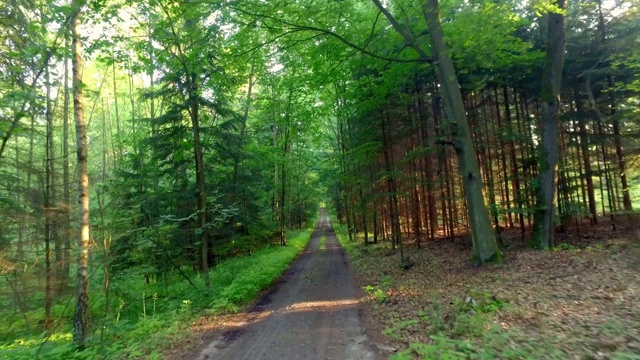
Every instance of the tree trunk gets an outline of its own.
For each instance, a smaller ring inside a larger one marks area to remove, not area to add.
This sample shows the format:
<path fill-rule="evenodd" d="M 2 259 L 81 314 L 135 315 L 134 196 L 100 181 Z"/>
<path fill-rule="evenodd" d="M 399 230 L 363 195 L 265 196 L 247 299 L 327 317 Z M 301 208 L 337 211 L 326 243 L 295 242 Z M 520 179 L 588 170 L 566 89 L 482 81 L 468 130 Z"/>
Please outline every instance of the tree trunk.
<path fill-rule="evenodd" d="M 54 242 L 56 257 L 56 270 L 59 270 L 59 244 L 56 238 L 55 221 L 55 175 L 54 156 L 55 158 L 53 127 L 53 114 L 51 98 L 51 90 L 49 64 L 45 64 L 46 110 L 46 139 L 45 184 L 44 210 L 45 218 L 45 231 L 44 235 L 45 239 L 45 319 L 44 326 L 48 333 L 51 327 L 52 287 L 53 270 L 51 264 L 51 243 Z"/>
<path fill-rule="evenodd" d="M 69 72 L 68 59 L 64 58 L 64 91 L 63 114 L 63 136 L 62 143 L 63 151 L 62 155 L 63 159 L 63 191 L 64 213 L 64 222 L 63 226 L 64 232 L 64 243 L 63 261 L 60 287 L 58 291 L 60 294 L 65 286 L 70 274 L 71 250 L 71 238 L 70 234 L 71 226 L 71 206 L 70 183 L 69 158 L 69 102 L 70 104 L 68 78 Z M 68 49 L 68 40 L 65 39 L 65 49 Z"/>
<path fill-rule="evenodd" d="M 112 62 L 112 78 L 113 92 L 115 113 L 116 127 L 117 133 L 116 137 L 119 159 L 123 158 L 124 154 L 122 146 L 122 142 L 119 137 L 123 135 L 121 128 L 119 112 L 118 99 L 117 91 L 116 72 L 115 49 L 113 49 Z"/>
<path fill-rule="evenodd" d="M 501 188 L 504 184 L 504 188 L 501 190 L 502 198 L 505 200 L 506 210 L 505 228 L 513 228 L 513 218 L 511 210 L 511 200 L 509 188 L 509 182 L 508 169 L 506 157 L 506 148 L 503 131 L 504 129 L 504 124 L 502 124 L 502 118 L 500 110 L 500 105 L 497 86 L 494 89 L 495 111 L 498 127 L 498 133 L 500 158 L 502 169 L 502 178 Z"/>
<path fill-rule="evenodd" d="M 519 223 L 521 234 L 521 240 L 524 241 L 524 226 L 523 203 L 520 194 L 520 182 L 517 163 L 514 136 L 514 129 L 512 123 L 510 104 L 507 85 L 503 85 L 503 93 L 505 112 L 505 118 L 509 137 L 508 141 L 511 166 L 511 180 L 512 184 L 513 198 L 516 204 Z"/>
<path fill-rule="evenodd" d="M 557 182 L 556 172 L 558 157 L 558 124 L 557 113 L 559 109 L 559 97 L 565 53 L 565 18 L 564 13 L 557 13 L 549 12 L 549 18 L 548 31 L 546 49 L 546 58 L 542 82 L 541 105 L 540 109 L 541 113 L 540 123 L 542 137 L 538 152 L 539 171 L 538 178 L 538 187 L 536 191 L 536 205 L 531 245 L 545 250 L 554 246 L 554 223 Z M 556 0 L 552 3 L 565 12 L 567 0 Z"/>
<path fill-rule="evenodd" d="M 454 148 L 456 150 L 465 196 L 467 200 L 469 221 L 471 226 L 471 235 L 473 244 L 475 261 L 480 264 L 490 261 L 499 261 L 501 256 L 491 224 L 488 209 L 485 202 L 481 175 L 460 90 L 453 63 L 447 46 L 444 41 L 444 35 L 440 19 L 440 13 L 438 0 L 428 0 L 423 9 L 423 14 L 429 30 L 429 35 L 436 73 L 438 79 L 441 86 L 441 93 L 446 112 L 450 119 L 455 121 Z"/>
<path fill-rule="evenodd" d="M 577 114 L 578 112 L 578 122 L 580 142 L 580 150 L 584 166 L 584 177 L 586 184 L 586 188 L 591 224 L 597 224 L 598 221 L 597 216 L 597 206 L 595 198 L 593 179 L 593 173 L 590 156 L 589 145 L 590 141 L 586 126 L 584 117 L 586 116 L 582 102 L 580 98 L 577 83 L 573 90 L 574 92 L 574 98 Z"/>
<path fill-rule="evenodd" d="M 196 170 L 196 204 L 198 215 L 199 234 L 201 245 L 201 269 L 204 279 L 206 287 L 210 288 L 210 283 L 208 257 L 209 252 L 208 243 L 207 218 L 206 201 L 206 189 L 205 174 L 202 145 L 200 135 L 200 127 L 198 89 L 197 80 L 193 75 L 188 75 L 189 100 L 189 113 L 191 121 L 194 144 L 194 159 Z"/>
<path fill-rule="evenodd" d="M 400 249 L 401 262 L 404 266 L 405 261 L 403 245 L 400 232 L 401 232 L 400 227 L 398 203 L 396 189 L 395 178 L 392 173 L 394 167 L 392 163 L 392 155 L 389 142 L 387 138 L 387 134 L 385 122 L 385 115 L 382 115 L 381 121 L 381 125 L 385 166 L 387 182 L 387 187 L 389 194 L 389 202 L 391 226 L 392 247 L 395 249 L 396 244 Z"/>
<path fill-rule="evenodd" d="M 79 33 L 81 8 L 83 5 L 81 1 L 74 2 L 75 12 L 72 17 L 73 79 L 74 113 L 76 130 L 77 148 L 78 188 L 79 210 L 79 222 L 80 228 L 78 240 L 78 256 L 77 285 L 76 294 L 77 298 L 74 316 L 74 340 L 78 348 L 83 349 L 89 334 L 89 276 L 88 272 L 90 235 L 89 190 L 88 161 L 86 130 L 83 114 L 82 87 L 82 66 L 83 68 L 81 38 Z"/>

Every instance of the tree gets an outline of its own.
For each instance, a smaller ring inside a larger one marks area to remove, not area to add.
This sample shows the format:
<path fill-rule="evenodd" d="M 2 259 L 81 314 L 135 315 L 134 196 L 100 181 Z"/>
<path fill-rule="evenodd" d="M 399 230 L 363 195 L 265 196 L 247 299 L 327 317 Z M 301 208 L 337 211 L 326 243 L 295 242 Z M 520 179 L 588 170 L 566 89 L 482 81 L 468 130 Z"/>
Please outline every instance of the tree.
<path fill-rule="evenodd" d="M 548 29 L 545 62 L 542 81 L 540 130 L 542 137 L 538 151 L 539 171 L 536 193 L 536 208 L 534 218 L 533 232 L 531 242 L 533 246 L 545 249 L 553 247 L 553 243 L 555 228 L 555 207 L 557 184 L 556 172 L 558 159 L 558 122 L 557 114 L 559 110 L 559 97 L 565 53 L 565 15 L 567 0 L 557 0 L 552 3 L 554 5 L 553 10 L 548 13 Z"/>
<path fill-rule="evenodd" d="M 458 157 L 460 175 L 463 180 L 465 195 L 467 200 L 474 254 L 474 259 L 477 263 L 482 264 L 488 261 L 499 261 L 501 256 L 490 221 L 489 212 L 485 202 L 482 180 L 474 146 L 462 97 L 454 66 L 448 47 L 444 41 L 444 34 L 440 20 L 440 8 L 437 0 L 429 0 L 422 6 L 423 16 L 428 28 L 433 60 L 429 57 L 416 40 L 383 6 L 379 0 L 372 0 L 390 22 L 394 28 L 418 53 L 423 61 L 432 63 L 441 87 L 440 91 L 446 113 L 455 126 L 454 137 L 451 143 Z"/>
<path fill-rule="evenodd" d="M 74 340 L 79 349 L 84 349 L 89 333 L 89 265 L 90 231 L 89 182 L 87 141 L 83 107 L 83 83 L 82 76 L 83 66 L 81 37 L 79 32 L 80 24 L 80 18 L 84 4 L 82 0 L 75 0 L 72 5 L 71 23 L 73 56 L 72 61 L 72 73 L 73 101 L 76 135 L 78 177 L 79 225 L 79 234 L 77 244 L 79 249 L 77 263 L 76 303 L 74 317 Z"/>

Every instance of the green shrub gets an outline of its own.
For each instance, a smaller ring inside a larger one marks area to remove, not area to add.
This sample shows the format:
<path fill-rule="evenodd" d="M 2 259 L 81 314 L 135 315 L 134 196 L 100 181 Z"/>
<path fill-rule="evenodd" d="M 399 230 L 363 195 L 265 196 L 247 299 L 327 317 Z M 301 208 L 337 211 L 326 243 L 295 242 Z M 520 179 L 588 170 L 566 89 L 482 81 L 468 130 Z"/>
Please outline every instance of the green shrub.
<path fill-rule="evenodd" d="M 104 316 L 106 300 L 101 288 L 101 280 L 91 283 L 93 327 L 95 331 L 89 339 L 87 348 L 80 353 L 72 343 L 71 326 L 72 306 L 57 305 L 53 307 L 54 318 L 61 318 L 57 332 L 47 339 L 44 334 L 13 331 L 6 333 L 8 340 L 0 340 L 0 359 L 30 360 L 40 358 L 50 360 L 118 359 L 133 358 L 160 359 L 169 339 L 177 340 L 183 336 L 188 336 L 187 326 L 203 313 L 216 314 L 239 311 L 242 306 L 253 299 L 264 289 L 270 286 L 287 268 L 306 245 L 310 237 L 310 230 L 287 233 L 288 243 L 286 247 L 272 246 L 263 248 L 245 256 L 232 258 L 222 262 L 210 270 L 211 288 L 206 290 L 202 276 L 188 273 L 193 286 L 180 274 L 171 274 L 157 278 L 147 267 L 131 268 L 121 272 L 112 279 L 110 302 L 110 315 Z M 41 309 L 28 317 L 37 324 L 37 319 L 44 319 L 44 311 Z M 98 271 L 93 279 L 100 279 L 101 275 Z"/>

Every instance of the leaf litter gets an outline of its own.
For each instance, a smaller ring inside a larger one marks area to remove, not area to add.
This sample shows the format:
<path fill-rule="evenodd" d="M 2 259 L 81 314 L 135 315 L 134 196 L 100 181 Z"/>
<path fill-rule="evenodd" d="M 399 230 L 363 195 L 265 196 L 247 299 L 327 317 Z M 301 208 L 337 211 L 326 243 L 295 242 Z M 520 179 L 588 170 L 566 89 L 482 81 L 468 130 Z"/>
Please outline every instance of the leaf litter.
<path fill-rule="evenodd" d="M 380 328 L 389 344 L 400 349 L 415 348 L 412 344 L 433 344 L 441 340 L 440 336 L 462 340 L 480 349 L 492 346 L 492 357 L 509 358 L 640 359 L 640 231 L 631 225 L 613 232 L 607 223 L 590 228 L 588 237 L 571 231 L 557 234 L 555 251 L 541 251 L 529 249 L 519 243 L 519 233 L 515 233 L 506 243 L 518 245 L 503 250 L 504 263 L 473 268 L 469 259 L 470 245 L 460 241 L 439 240 L 425 243 L 419 250 L 414 244 L 406 243 L 407 251 L 416 264 L 407 272 L 400 267 L 399 255 L 382 245 L 360 246 L 352 257 L 353 267 L 366 290 L 372 307 L 371 323 Z M 409 357 L 429 357 L 416 350 L 408 350 Z M 463 359 L 472 352 L 455 351 Z M 468 314 L 486 312 L 479 318 Z M 478 309 L 483 302 L 486 309 Z"/>

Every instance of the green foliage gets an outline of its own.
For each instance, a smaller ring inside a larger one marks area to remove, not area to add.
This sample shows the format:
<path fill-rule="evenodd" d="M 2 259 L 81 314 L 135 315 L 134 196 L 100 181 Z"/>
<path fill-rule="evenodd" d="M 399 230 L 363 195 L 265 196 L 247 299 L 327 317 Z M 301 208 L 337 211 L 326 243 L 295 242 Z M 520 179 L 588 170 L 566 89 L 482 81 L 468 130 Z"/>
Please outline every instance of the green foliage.
<path fill-rule="evenodd" d="M 286 248 L 272 246 L 246 257 L 230 259 L 219 265 L 212 273 L 212 282 L 220 286 L 221 291 L 214 291 L 209 298 L 211 303 L 209 312 L 214 314 L 224 312 L 233 312 L 238 310 L 238 306 L 256 297 L 261 290 L 267 287 L 285 271 L 296 256 L 306 245 L 310 235 L 310 231 L 305 231 L 288 238 Z"/>
<path fill-rule="evenodd" d="M 382 288 L 371 285 L 366 285 L 364 288 L 368 295 L 375 299 L 378 303 L 384 303 L 388 301 L 389 299 L 387 295 L 383 289 Z"/>
<path fill-rule="evenodd" d="M 537 359 L 541 358 L 552 359 L 560 359 L 564 358 L 562 354 L 556 350 L 550 349 L 540 345 L 532 341 L 527 342 L 515 348 L 512 345 L 513 338 L 519 335 L 502 332 L 494 328 L 483 334 L 480 339 L 475 341 L 471 340 L 449 337 L 442 333 L 430 336 L 431 342 L 426 344 L 416 343 L 410 345 L 408 349 L 392 356 L 390 359 L 395 360 L 420 359 L 448 359 L 452 360 L 457 359 L 469 359 L 490 360 L 498 358 L 503 359 Z"/>
<path fill-rule="evenodd" d="M 576 250 L 576 247 L 573 245 L 566 243 L 559 243 L 561 244 L 556 244 L 554 247 L 554 251 L 569 251 Z"/>
<path fill-rule="evenodd" d="M 410 320 L 399 321 L 394 321 L 391 327 L 387 328 L 383 330 L 383 334 L 384 334 L 396 340 L 401 340 L 401 336 L 399 335 L 398 331 L 408 328 L 420 322 L 418 321 L 420 320 L 412 319 Z"/>
<path fill-rule="evenodd" d="M 463 302 L 460 302 L 455 305 L 456 309 L 461 312 L 495 313 L 505 307 L 506 303 L 485 291 L 473 291 L 470 295 L 465 298 Z"/>
<path fill-rule="evenodd" d="M 269 246 L 254 252 L 252 256 L 236 257 L 223 262 L 210 271 L 212 286 L 210 291 L 206 290 L 201 277 L 193 278 L 194 286 L 176 276 L 162 280 L 153 278 L 146 282 L 144 269 L 129 268 L 112 286 L 113 314 L 105 318 L 97 311 L 94 316 L 96 328 L 89 341 L 89 347 L 82 352 L 78 352 L 72 342 L 71 333 L 64 331 L 71 325 L 67 322 L 49 338 L 39 335 L 26 334 L 9 338 L 5 341 L 0 342 L 0 358 L 23 359 L 34 359 L 39 357 L 49 359 L 113 359 L 136 358 L 161 359 L 163 350 L 171 342 L 188 335 L 188 326 L 203 313 L 217 314 L 237 311 L 275 281 L 305 247 L 310 237 L 311 230 L 288 232 L 288 243 L 287 247 Z M 94 311 L 105 303 L 99 288 L 94 290 Z M 55 316 L 70 316 L 62 314 L 63 308 Z"/>
<path fill-rule="evenodd" d="M 505 330 L 494 324 L 492 314 L 504 308 L 506 303 L 485 292 L 474 292 L 472 296 L 455 304 L 452 308 L 452 313 L 444 314 L 439 303 L 434 301 L 432 307 L 427 311 L 419 311 L 418 320 L 400 321 L 391 328 L 386 330 L 386 335 L 400 339 L 396 331 L 414 324 L 418 321 L 424 321 L 429 323 L 429 343 L 411 343 L 409 348 L 389 357 L 394 360 L 417 359 L 518 359 L 560 358 L 560 352 L 556 350 L 542 347 L 534 340 L 525 338 L 516 330 Z"/>

